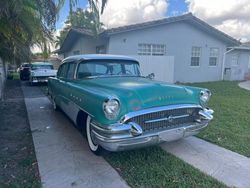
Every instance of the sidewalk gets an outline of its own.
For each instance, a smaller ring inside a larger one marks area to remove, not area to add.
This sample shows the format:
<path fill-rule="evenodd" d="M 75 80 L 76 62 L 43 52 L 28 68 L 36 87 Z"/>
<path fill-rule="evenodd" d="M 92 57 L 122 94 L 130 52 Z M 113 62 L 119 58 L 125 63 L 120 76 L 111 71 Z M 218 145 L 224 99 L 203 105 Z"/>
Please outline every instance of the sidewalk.
<path fill-rule="evenodd" d="M 239 86 L 240 87 L 247 90 L 250 90 L 250 81 L 243 81 L 245 82 L 241 82 L 238 84 Z"/>
<path fill-rule="evenodd" d="M 162 144 L 161 147 L 168 152 L 178 157 L 193 166 L 199 169 L 205 173 L 213 177 L 227 185 L 231 187 L 244 188 L 250 188 L 250 159 L 246 157 L 226 149 L 205 141 L 201 139 L 194 137 L 188 137 L 188 138 L 180 140 L 176 142 Z"/>
<path fill-rule="evenodd" d="M 120 187 L 118 188 L 128 187 L 115 170 L 101 157 L 96 156 L 89 151 L 86 141 L 80 133 L 66 117 L 62 112 L 55 112 L 48 98 L 42 94 L 39 88 L 35 87 L 23 86 L 22 88 L 25 96 L 25 100 L 30 124 L 35 147 L 39 170 L 43 187 L 46 188 L 54 188 L 58 187 L 62 188 L 77 187 L 83 188 L 92 187 L 96 188 L 101 187 L 113 188 Z"/>

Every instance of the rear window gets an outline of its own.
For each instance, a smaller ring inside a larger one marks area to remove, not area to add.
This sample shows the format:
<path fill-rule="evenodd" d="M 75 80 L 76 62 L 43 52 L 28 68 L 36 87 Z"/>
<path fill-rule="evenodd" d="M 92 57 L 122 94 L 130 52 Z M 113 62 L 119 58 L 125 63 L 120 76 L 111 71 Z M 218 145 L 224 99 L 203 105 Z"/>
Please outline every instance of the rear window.
<path fill-rule="evenodd" d="M 24 68 L 28 68 L 32 65 L 28 64 L 27 64 L 20 65 Z"/>
<path fill-rule="evenodd" d="M 41 64 L 35 65 L 33 64 L 31 68 L 33 69 L 31 70 L 44 69 L 53 69 L 53 66 L 51 65 L 39 65 Z"/>

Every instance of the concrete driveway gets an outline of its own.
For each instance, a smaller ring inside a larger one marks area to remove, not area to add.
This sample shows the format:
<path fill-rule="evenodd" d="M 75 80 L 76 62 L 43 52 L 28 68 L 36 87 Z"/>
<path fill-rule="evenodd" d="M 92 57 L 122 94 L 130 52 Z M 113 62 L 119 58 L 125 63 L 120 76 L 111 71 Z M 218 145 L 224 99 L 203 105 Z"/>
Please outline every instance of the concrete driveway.
<path fill-rule="evenodd" d="M 59 188 L 79 187 L 106 187 L 110 188 L 115 187 L 128 187 L 125 181 L 123 181 L 117 172 L 101 157 L 95 156 L 89 150 L 86 141 L 80 133 L 66 117 L 62 112 L 55 112 L 49 100 L 41 91 L 39 87 L 32 87 L 23 81 L 22 88 L 25 97 L 25 101 L 29 119 L 32 134 L 35 148 L 42 185 L 45 188 L 54 188 L 61 187 Z"/>

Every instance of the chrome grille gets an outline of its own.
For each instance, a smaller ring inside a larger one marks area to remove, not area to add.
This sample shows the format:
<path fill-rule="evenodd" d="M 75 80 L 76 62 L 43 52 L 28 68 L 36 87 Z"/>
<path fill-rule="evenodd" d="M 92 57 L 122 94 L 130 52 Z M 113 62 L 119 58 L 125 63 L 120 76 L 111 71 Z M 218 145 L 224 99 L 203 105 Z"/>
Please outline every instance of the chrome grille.
<path fill-rule="evenodd" d="M 172 128 L 177 127 L 181 125 L 194 122 L 194 120 L 198 118 L 199 117 L 198 113 L 200 109 L 201 108 L 180 108 L 176 109 L 167 110 L 156 112 L 140 115 L 132 118 L 126 121 L 127 122 L 134 122 L 141 126 L 143 130 L 144 131 L 148 131 L 158 129 Z"/>

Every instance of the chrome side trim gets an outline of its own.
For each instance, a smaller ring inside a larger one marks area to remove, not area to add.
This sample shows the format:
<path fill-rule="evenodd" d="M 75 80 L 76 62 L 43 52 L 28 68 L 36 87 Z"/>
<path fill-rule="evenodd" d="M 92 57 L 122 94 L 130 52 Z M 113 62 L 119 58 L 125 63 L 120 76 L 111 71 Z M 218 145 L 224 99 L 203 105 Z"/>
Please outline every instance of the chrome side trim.
<path fill-rule="evenodd" d="M 169 105 L 165 106 L 157 107 L 146 109 L 141 110 L 137 111 L 131 112 L 127 114 L 122 118 L 120 122 L 123 123 L 124 123 L 128 120 L 134 117 L 146 114 L 168 110 L 176 109 L 189 108 L 198 108 L 202 109 L 203 108 L 199 105 L 195 104 L 180 104 L 176 105 Z"/>
<path fill-rule="evenodd" d="M 163 121 L 167 121 L 171 122 L 172 120 L 182 118 L 188 117 L 191 115 L 187 114 L 183 114 L 185 115 L 173 116 L 169 116 L 165 118 L 156 119 L 152 120 L 145 121 L 146 124 L 151 123 Z"/>

